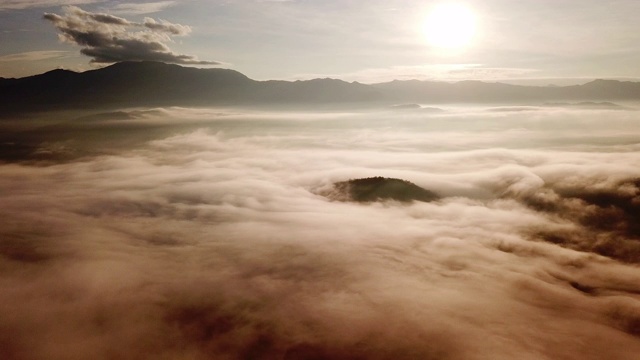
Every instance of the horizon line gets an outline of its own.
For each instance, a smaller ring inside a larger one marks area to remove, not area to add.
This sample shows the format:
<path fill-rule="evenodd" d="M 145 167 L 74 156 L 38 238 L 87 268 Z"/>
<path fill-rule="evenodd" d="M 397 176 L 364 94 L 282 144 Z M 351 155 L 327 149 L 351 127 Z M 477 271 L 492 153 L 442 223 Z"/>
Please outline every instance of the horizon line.
<path fill-rule="evenodd" d="M 165 62 L 154 60 L 126 60 L 107 64 L 105 66 L 79 71 L 62 67 L 58 67 L 44 72 L 20 77 L 0 77 L 0 79 L 10 80 L 15 78 L 15 80 L 43 75 L 54 71 L 61 70 L 80 74 L 93 71 L 98 71 L 115 65 L 129 63 L 153 63 L 184 68 L 193 68 L 201 70 L 208 70 L 215 69 L 233 71 L 241 74 L 254 81 L 263 82 L 272 81 L 295 82 L 301 82 L 317 80 L 336 80 L 348 83 L 354 83 L 366 85 L 372 85 L 389 83 L 394 82 L 408 82 L 412 81 L 427 82 L 448 83 L 453 84 L 465 82 L 477 82 L 491 84 L 502 84 L 515 86 L 536 87 L 563 87 L 579 85 L 584 85 L 596 81 L 610 81 L 640 83 L 640 78 L 619 76 L 601 77 L 537 77 L 484 79 L 472 78 L 462 79 L 428 78 L 423 79 L 415 78 L 400 79 L 396 78 L 389 80 L 374 82 L 365 82 L 356 80 L 350 81 L 340 77 L 331 75 L 305 78 L 303 77 L 273 78 L 267 79 L 253 78 L 236 69 L 219 67 L 219 66 L 212 65 L 205 67 L 199 64 L 180 64 Z M 571 82 L 559 85 L 552 83 L 555 82 Z M 545 85 L 539 84 L 533 84 L 536 82 L 549 82 Z"/>

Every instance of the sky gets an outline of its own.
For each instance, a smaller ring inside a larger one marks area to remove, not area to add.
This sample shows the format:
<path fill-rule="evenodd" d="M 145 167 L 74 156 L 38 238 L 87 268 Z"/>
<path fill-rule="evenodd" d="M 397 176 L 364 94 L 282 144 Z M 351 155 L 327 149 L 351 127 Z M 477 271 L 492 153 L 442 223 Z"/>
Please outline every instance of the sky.
<path fill-rule="evenodd" d="M 640 34 L 637 30 L 637 18 L 640 14 L 640 2 L 633 0 L 602 1 L 598 0 L 473 0 L 459 1 L 474 17 L 473 37 L 465 46 L 452 50 L 434 46 L 425 34 L 426 23 L 434 9 L 448 1 L 410 0 L 233 0 L 139 1 L 87 0 L 64 1 L 54 0 L 0 0 L 0 77 L 22 77 L 60 68 L 81 71 L 107 65 L 81 53 L 84 47 L 73 41 L 61 41 L 59 37 L 63 32 L 52 16 L 72 16 L 78 9 L 93 14 L 108 14 L 132 23 L 144 24 L 145 20 L 180 25 L 184 31 L 171 33 L 148 27 L 131 26 L 117 30 L 120 36 L 154 37 L 166 51 L 201 61 L 196 66 L 205 67 L 207 62 L 237 70 L 255 79 L 306 79 L 320 77 L 333 77 L 368 83 L 399 79 L 480 80 L 555 79 L 557 84 L 564 84 L 562 79 L 639 78 Z"/>

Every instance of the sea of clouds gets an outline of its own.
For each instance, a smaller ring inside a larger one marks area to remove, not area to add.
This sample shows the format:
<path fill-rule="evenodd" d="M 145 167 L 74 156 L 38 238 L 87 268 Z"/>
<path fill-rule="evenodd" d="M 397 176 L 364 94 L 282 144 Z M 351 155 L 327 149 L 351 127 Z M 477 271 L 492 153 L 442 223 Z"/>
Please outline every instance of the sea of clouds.
<path fill-rule="evenodd" d="M 632 109 L 584 109 L 573 107 L 451 107 L 438 112 L 417 109 L 305 112 L 226 109 L 142 109 L 81 116 L 51 115 L 48 123 L 19 131 L 9 145 L 28 149 L 0 164 L 0 354 L 2 359 L 432 359 L 636 359 L 640 353 L 640 114 Z M 428 203 L 377 202 L 364 204 L 335 201 L 323 196 L 335 182 L 370 176 L 402 178 L 437 193 L 442 199 Z"/>

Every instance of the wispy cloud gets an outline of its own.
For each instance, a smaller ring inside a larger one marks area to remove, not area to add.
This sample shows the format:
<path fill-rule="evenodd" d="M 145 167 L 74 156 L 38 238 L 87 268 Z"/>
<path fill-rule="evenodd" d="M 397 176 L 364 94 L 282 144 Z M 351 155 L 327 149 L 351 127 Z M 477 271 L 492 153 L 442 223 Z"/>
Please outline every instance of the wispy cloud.
<path fill-rule="evenodd" d="M 172 23 L 165 20 L 157 21 L 151 18 L 145 18 L 142 23 L 131 22 L 127 19 L 108 14 L 88 12 L 74 6 L 66 6 L 64 15 L 49 13 L 44 14 L 44 19 L 51 21 L 60 33 L 60 40 L 82 47 L 81 53 L 92 58 L 93 63 L 110 63 L 122 61 L 140 61 L 145 60 L 182 64 L 217 65 L 219 62 L 199 60 L 194 56 L 173 53 L 166 43 L 173 41 L 170 36 L 186 36 L 191 32 L 191 28 L 186 25 Z"/>
<path fill-rule="evenodd" d="M 59 6 L 66 5 L 75 5 L 95 3 L 101 2 L 104 0 L 0 0 L 0 10 L 5 9 L 24 9 L 28 8 L 49 7 Z"/>
<path fill-rule="evenodd" d="M 35 51 L 19 53 L 0 56 L 0 62 L 30 61 L 35 61 L 51 59 L 55 58 L 59 58 L 67 56 L 71 52 L 65 51 L 59 51 L 48 50 L 44 51 Z"/>
<path fill-rule="evenodd" d="M 126 3 L 118 4 L 110 8 L 110 12 L 118 14 L 129 14 L 134 15 L 147 14 L 159 12 L 165 9 L 176 5 L 176 1 L 158 1 L 160 2 L 138 3 Z"/>
<path fill-rule="evenodd" d="M 524 78 L 530 76 L 536 72 L 536 69 L 518 68 L 507 68 L 491 67 L 480 64 L 431 64 L 427 65 L 405 66 L 394 66 L 383 68 L 374 68 L 364 69 L 348 73 L 334 73 L 330 74 L 308 73 L 295 75 L 290 79 L 304 79 L 329 77 L 366 83 L 372 83 L 385 82 L 395 80 L 425 80 L 448 81 L 474 80 L 495 81 Z"/>

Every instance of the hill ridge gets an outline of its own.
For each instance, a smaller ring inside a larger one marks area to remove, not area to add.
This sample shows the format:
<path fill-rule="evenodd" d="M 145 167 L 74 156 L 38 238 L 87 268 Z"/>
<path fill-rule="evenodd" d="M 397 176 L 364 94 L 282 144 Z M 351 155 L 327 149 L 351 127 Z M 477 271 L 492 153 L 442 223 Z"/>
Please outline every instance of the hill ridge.
<path fill-rule="evenodd" d="M 0 112 L 7 114 L 23 112 L 91 108 L 110 109 L 119 107 L 162 106 L 271 105 L 307 106 L 356 103 L 365 104 L 390 105 L 401 103 L 506 103 L 533 101 L 566 101 L 570 100 L 591 101 L 640 100 L 640 82 L 597 79 L 581 85 L 551 87 L 531 86 L 469 80 L 455 83 L 414 80 L 398 80 L 375 84 L 365 84 L 332 78 L 319 78 L 295 81 L 275 80 L 256 81 L 235 70 L 219 68 L 196 68 L 150 61 L 116 63 L 106 67 L 82 72 L 60 69 L 51 70 L 42 74 L 16 79 L 0 79 Z"/>

